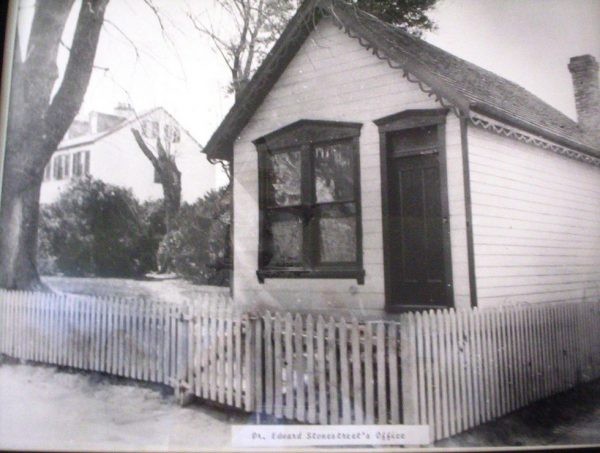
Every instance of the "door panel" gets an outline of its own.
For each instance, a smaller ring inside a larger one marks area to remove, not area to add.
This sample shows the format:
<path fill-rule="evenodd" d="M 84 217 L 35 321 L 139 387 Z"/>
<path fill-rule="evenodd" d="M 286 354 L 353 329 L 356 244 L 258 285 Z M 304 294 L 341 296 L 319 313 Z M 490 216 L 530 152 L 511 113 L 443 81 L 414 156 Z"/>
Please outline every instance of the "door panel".
<path fill-rule="evenodd" d="M 394 153 L 388 164 L 389 250 L 390 305 L 395 306 L 447 306 L 444 252 L 444 220 L 441 199 L 440 172 L 437 152 L 404 156 Z"/>

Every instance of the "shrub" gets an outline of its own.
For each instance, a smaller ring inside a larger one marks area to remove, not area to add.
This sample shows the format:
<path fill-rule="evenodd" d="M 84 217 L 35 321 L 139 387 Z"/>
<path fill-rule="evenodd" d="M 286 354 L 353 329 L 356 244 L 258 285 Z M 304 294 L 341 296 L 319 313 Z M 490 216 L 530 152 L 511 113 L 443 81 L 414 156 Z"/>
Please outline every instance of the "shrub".
<path fill-rule="evenodd" d="M 165 236 L 160 245 L 158 253 L 159 267 L 168 267 L 179 275 L 196 283 L 203 284 L 227 286 L 229 282 L 230 256 L 230 223 L 231 193 L 229 189 L 223 188 L 208 193 L 201 199 L 192 204 L 183 204 L 174 223 L 173 229 Z"/>
<path fill-rule="evenodd" d="M 152 269 L 154 262 L 154 253 L 147 247 L 152 241 L 144 224 L 144 210 L 129 190 L 89 178 L 85 178 L 74 181 L 55 203 L 42 207 L 40 217 L 39 242 L 40 270 L 74 276 L 129 277 L 142 275 Z"/>

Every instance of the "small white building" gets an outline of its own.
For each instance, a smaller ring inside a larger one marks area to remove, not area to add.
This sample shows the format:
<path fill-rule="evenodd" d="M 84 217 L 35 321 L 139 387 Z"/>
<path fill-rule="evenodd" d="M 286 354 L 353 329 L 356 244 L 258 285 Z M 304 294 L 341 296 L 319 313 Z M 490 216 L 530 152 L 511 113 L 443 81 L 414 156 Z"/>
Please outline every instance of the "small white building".
<path fill-rule="evenodd" d="M 174 155 L 178 167 L 182 175 L 182 202 L 193 202 L 208 191 L 219 187 L 223 182 L 220 167 L 209 162 L 199 143 L 162 107 L 155 108 L 138 116 L 130 109 L 121 106 L 112 114 L 91 112 L 88 121 L 75 120 L 45 170 L 40 199 L 41 203 L 53 203 L 73 179 L 85 175 L 89 175 L 104 182 L 131 189 L 136 197 L 141 201 L 155 200 L 163 197 L 162 187 L 153 166 L 138 146 L 132 133 L 132 129 L 138 129 L 150 148 L 154 148 L 158 136 L 168 152 Z"/>
<path fill-rule="evenodd" d="M 306 0 L 203 150 L 209 157 L 233 162 L 234 236 L 234 295 L 237 304 L 377 316 L 384 313 L 449 307 L 494 306 L 505 304 L 590 301 L 600 298 L 600 95 L 597 63 L 591 55 L 572 58 L 569 68 L 573 77 L 579 119 L 577 123 L 516 84 L 435 47 L 340 0 Z"/>

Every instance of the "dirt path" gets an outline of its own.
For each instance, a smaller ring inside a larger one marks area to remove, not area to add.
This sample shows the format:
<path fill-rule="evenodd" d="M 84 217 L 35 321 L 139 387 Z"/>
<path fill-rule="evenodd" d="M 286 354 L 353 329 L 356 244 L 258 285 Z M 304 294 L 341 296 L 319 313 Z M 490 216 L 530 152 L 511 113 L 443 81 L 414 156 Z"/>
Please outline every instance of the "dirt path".
<path fill-rule="evenodd" d="M 172 395 L 161 393 L 160 388 L 148 388 L 125 380 L 113 379 L 92 374 L 58 370 L 54 367 L 2 363 L 0 358 L 0 449 L 103 450 L 155 451 L 176 450 L 216 450 L 230 447 L 230 424 L 255 423 L 249 415 L 214 409 L 195 404 L 182 408 L 177 405 Z M 469 447 L 600 444 L 600 380 L 539 403 L 451 438 L 437 443 L 435 447 Z"/>
<path fill-rule="evenodd" d="M 600 380 L 593 382 L 531 405 L 499 419 L 448 439 L 436 443 L 436 447 L 528 446 L 541 445 L 600 445 Z"/>
<path fill-rule="evenodd" d="M 230 423 L 247 423 L 247 416 L 243 414 L 228 414 L 196 405 L 184 408 L 179 407 L 172 396 L 161 395 L 160 391 L 128 384 L 118 384 L 106 378 L 99 379 L 95 375 L 61 371 L 53 367 L 6 364 L 0 364 L 0 449 L 29 450 L 33 449 L 58 450 L 164 450 L 198 450 L 202 448 L 212 450 L 229 446 Z"/>

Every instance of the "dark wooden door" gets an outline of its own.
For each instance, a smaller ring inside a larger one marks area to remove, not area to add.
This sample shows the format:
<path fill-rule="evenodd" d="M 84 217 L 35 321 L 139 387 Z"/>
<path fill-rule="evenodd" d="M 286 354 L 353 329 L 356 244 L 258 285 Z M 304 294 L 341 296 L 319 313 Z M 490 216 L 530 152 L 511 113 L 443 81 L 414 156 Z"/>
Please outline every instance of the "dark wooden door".
<path fill-rule="evenodd" d="M 444 244 L 445 224 L 447 220 L 444 216 L 442 201 L 442 192 L 438 152 L 434 147 L 414 153 L 398 151 L 390 153 L 388 164 L 388 179 L 389 233 L 388 238 L 389 264 L 390 268 L 388 272 L 390 294 L 388 303 L 394 307 L 409 306 L 423 307 L 436 306 L 444 306 L 449 304 L 446 291 L 446 281 Z"/>

